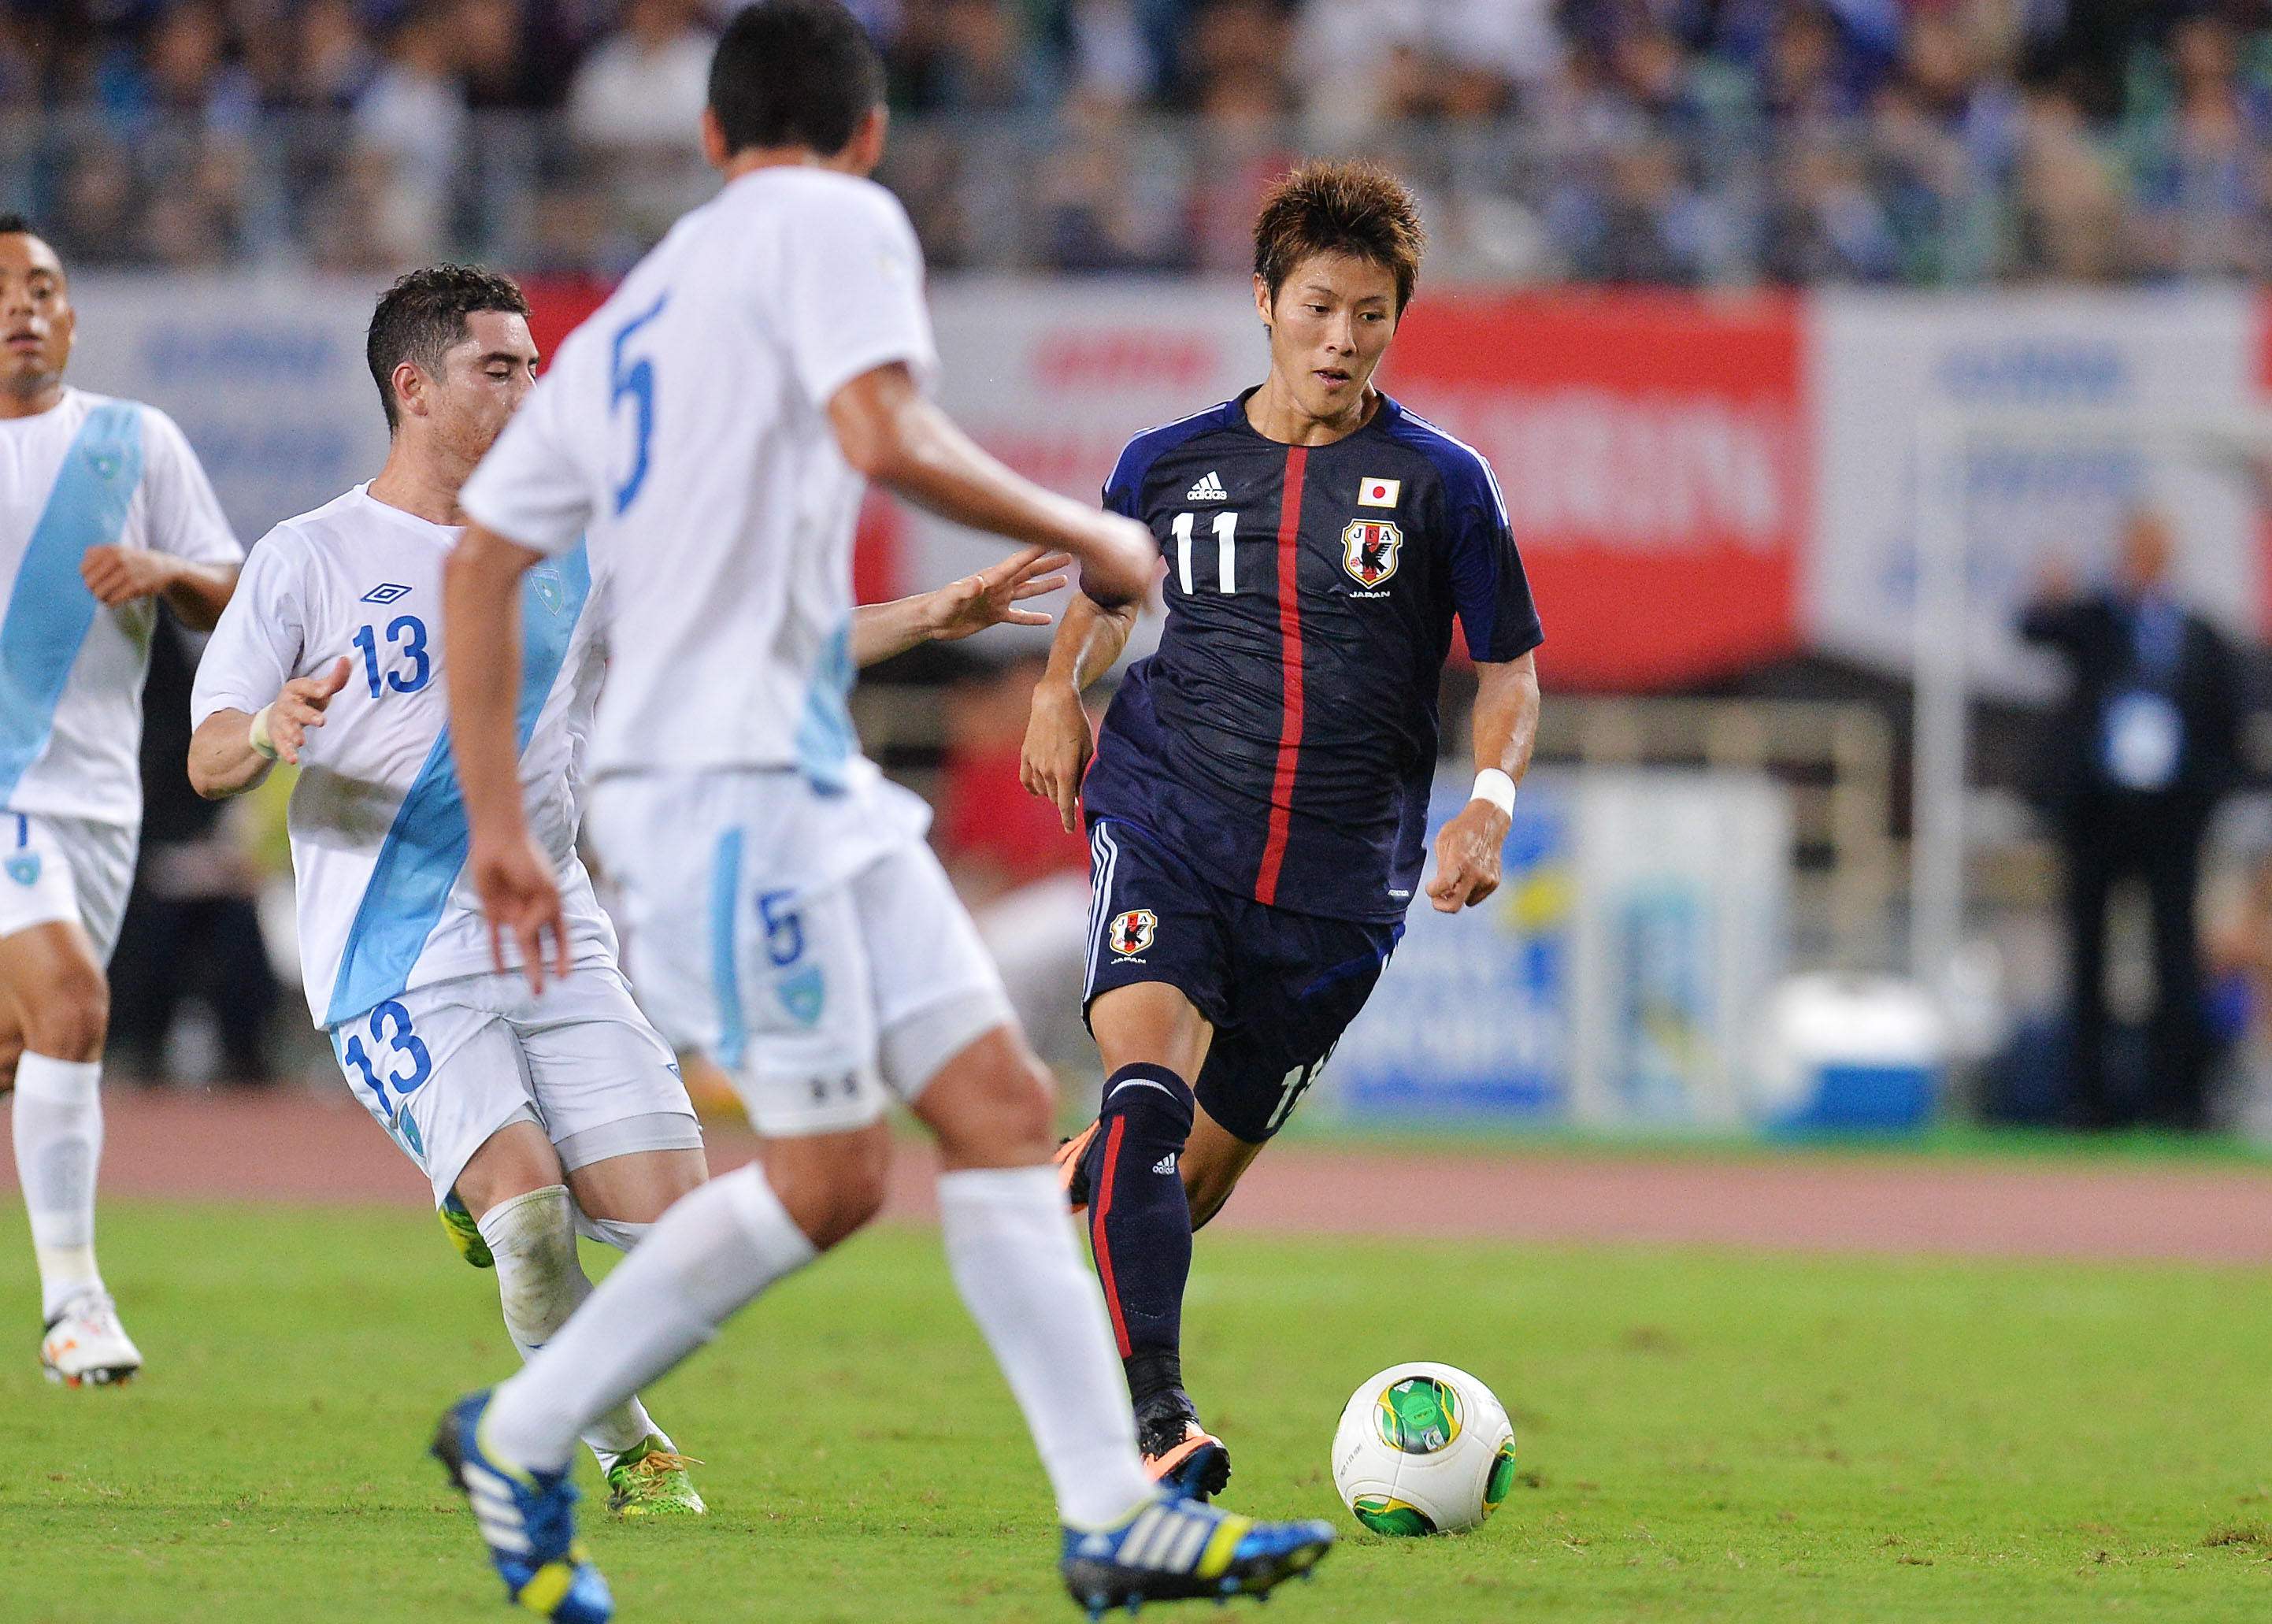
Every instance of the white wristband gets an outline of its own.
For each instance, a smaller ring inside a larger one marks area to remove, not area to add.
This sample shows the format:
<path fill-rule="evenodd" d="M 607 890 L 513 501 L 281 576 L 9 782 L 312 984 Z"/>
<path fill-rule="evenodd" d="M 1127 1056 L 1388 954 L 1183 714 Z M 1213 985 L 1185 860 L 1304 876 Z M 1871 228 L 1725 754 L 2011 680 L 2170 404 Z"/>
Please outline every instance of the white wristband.
<path fill-rule="evenodd" d="M 279 759 L 279 752 L 269 734 L 269 723 L 273 705 L 265 706 L 251 717 L 248 731 L 248 744 L 256 753 L 271 761 Z"/>
<path fill-rule="evenodd" d="M 1510 775 L 1498 768 L 1485 768 L 1477 774 L 1471 794 L 1471 800 L 1488 801 L 1504 814 L 1511 817 L 1517 788 Z"/>

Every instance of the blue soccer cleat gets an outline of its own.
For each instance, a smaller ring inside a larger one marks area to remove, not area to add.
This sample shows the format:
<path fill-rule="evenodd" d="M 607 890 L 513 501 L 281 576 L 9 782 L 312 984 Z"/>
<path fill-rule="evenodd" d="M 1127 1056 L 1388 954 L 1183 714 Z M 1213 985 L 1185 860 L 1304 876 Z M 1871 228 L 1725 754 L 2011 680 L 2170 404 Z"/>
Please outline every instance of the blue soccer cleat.
<path fill-rule="evenodd" d="M 575 1535 L 572 1507 L 579 1495 L 565 1472 L 525 1472 L 505 1466 L 482 1450 L 477 1432 L 491 1395 L 485 1388 L 461 1400 L 443 1417 L 430 1452 L 445 1465 L 455 1486 L 467 1495 L 491 1559 L 505 1584 L 508 1601 L 558 1624 L 607 1624 L 615 1613 L 609 1588 Z"/>
<path fill-rule="evenodd" d="M 1263 1523 L 1171 1494 L 1143 1506 L 1117 1527 L 1093 1531 L 1065 1529 L 1060 1568 L 1069 1592 L 1094 1621 L 1112 1607 L 1125 1605 L 1133 1614 L 1144 1601 L 1205 1598 L 1225 1600 L 1235 1595 L 1264 1596 L 1282 1580 L 1308 1574 L 1335 1541 L 1335 1530 L 1329 1521 Z"/>

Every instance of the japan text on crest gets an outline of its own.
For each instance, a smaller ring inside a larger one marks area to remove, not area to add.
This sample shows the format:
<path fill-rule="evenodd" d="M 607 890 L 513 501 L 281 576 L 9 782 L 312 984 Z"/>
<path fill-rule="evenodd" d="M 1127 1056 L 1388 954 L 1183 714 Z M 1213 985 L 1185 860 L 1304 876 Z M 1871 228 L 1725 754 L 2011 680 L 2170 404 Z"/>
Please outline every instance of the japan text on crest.
<path fill-rule="evenodd" d="M 1385 520 L 1356 520 L 1348 524 L 1342 534 L 1344 567 L 1348 574 L 1367 589 L 1379 587 L 1396 573 L 1401 535 L 1397 524 Z"/>

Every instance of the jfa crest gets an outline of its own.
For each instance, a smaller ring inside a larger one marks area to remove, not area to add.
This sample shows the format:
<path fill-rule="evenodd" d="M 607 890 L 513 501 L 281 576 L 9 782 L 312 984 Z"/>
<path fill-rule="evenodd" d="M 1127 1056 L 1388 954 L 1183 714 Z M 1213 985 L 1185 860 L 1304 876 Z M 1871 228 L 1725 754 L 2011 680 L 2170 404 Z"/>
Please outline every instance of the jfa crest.
<path fill-rule="evenodd" d="M 1397 525 L 1388 520 L 1356 520 L 1349 523 L 1342 535 L 1344 567 L 1349 575 L 1367 589 L 1377 587 L 1395 573 L 1402 536 Z"/>
<path fill-rule="evenodd" d="M 1143 953 L 1154 942 L 1158 921 L 1155 913 L 1147 909 L 1133 909 L 1122 912 L 1113 918 L 1109 928 L 1108 943 L 1117 955 L 1125 958 Z"/>

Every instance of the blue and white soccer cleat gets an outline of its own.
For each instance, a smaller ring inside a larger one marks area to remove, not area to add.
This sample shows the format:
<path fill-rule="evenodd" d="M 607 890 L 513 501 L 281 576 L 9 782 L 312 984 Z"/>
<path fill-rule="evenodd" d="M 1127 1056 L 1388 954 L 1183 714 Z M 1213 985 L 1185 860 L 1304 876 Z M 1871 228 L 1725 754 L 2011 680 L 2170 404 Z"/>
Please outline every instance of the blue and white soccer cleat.
<path fill-rule="evenodd" d="M 1093 1531 L 1065 1529 L 1061 1571 L 1069 1592 L 1094 1621 L 1112 1607 L 1125 1605 L 1133 1614 L 1144 1601 L 1205 1598 L 1226 1600 L 1233 1595 L 1263 1596 L 1284 1579 L 1307 1575 L 1334 1542 L 1336 1530 L 1329 1521 L 1262 1523 L 1194 1501 L 1169 1495 L 1145 1505 L 1116 1528 Z"/>
<path fill-rule="evenodd" d="M 430 1449 L 469 1501 L 490 1554 L 506 1587 L 508 1601 L 558 1624 L 606 1624 L 615 1613 L 609 1586 L 575 1536 L 572 1507 L 579 1495 L 565 1472 L 525 1472 L 505 1466 L 485 1453 L 479 1443 L 479 1424 L 491 1396 L 486 1388 L 461 1400 L 444 1415 Z"/>

